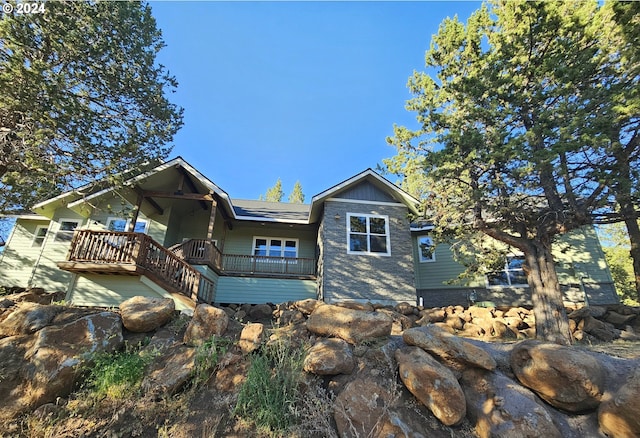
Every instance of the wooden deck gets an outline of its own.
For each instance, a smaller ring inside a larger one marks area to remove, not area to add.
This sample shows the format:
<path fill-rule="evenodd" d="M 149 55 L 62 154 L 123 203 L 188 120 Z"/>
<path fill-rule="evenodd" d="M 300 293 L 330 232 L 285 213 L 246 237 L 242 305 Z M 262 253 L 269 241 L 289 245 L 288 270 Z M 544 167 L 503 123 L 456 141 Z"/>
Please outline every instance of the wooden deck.
<path fill-rule="evenodd" d="M 194 301 L 212 302 L 214 294 L 214 284 L 188 263 L 143 233 L 79 230 L 74 233 L 67 260 L 57 264 L 61 269 L 78 273 L 114 274 L 129 275 L 143 275 L 147 276 L 171 293 L 178 293 L 187 297 Z"/>
<path fill-rule="evenodd" d="M 207 265 L 220 275 L 241 276 L 253 276 L 302 279 L 315 279 L 317 262 L 315 258 L 298 258 L 229 254 L 224 254 L 216 247 L 212 241 L 204 239 L 192 239 L 173 247 L 170 250 L 192 265 Z"/>
<path fill-rule="evenodd" d="M 249 276 L 271 278 L 315 279 L 317 261 L 313 258 L 292 258 L 246 255 L 223 254 L 210 239 L 192 239 L 167 249 L 144 233 L 84 230 L 79 230 L 74 233 L 67 260 L 57 264 L 59 268 L 71 272 L 89 274 L 145 275 L 172 294 L 180 294 L 194 301 L 212 303 L 216 285 L 191 265 L 206 265 L 219 275 L 248 277 Z"/>

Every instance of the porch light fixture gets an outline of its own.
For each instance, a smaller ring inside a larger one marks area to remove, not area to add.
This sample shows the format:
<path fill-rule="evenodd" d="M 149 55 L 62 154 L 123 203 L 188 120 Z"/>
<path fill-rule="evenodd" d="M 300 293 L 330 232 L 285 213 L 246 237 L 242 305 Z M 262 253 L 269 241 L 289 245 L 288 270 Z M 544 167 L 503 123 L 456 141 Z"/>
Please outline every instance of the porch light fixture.
<path fill-rule="evenodd" d="M 341 218 L 340 214 L 336 214 L 334 217 L 335 220 L 337 221 L 341 219 Z"/>

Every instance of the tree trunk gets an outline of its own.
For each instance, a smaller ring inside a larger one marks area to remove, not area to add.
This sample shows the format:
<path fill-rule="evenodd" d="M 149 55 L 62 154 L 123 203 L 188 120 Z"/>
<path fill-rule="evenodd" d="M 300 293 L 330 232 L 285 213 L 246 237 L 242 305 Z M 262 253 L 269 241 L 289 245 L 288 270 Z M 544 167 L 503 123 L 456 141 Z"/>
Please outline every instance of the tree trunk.
<path fill-rule="evenodd" d="M 536 338 L 564 345 L 570 345 L 572 341 L 567 315 L 563 303 L 563 296 L 557 276 L 553 257 L 551 253 L 551 243 L 546 244 L 539 242 L 530 242 L 525 251 L 526 271 L 528 282 L 531 289 L 533 306 L 536 324 Z"/>
<path fill-rule="evenodd" d="M 638 215 L 632 204 L 627 208 L 623 208 L 624 221 L 627 229 L 630 242 L 630 256 L 631 256 L 634 273 L 636 294 L 635 300 L 640 301 L 640 227 L 638 223 Z"/>

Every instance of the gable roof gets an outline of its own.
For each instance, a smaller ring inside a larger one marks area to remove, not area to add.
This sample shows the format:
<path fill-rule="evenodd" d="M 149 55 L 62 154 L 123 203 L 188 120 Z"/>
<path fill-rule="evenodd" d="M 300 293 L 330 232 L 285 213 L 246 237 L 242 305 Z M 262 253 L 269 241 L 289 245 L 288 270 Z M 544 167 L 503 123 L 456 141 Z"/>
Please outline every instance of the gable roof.
<path fill-rule="evenodd" d="M 321 210 L 321 206 L 326 200 L 337 197 L 341 194 L 346 192 L 358 185 L 364 182 L 372 184 L 373 186 L 387 194 L 396 202 L 406 205 L 413 214 L 419 214 L 418 207 L 420 201 L 370 168 L 362 172 L 347 179 L 316 195 L 312 199 L 311 209 L 309 218 L 310 222 L 318 220 Z"/>
<path fill-rule="evenodd" d="M 346 194 L 364 183 L 369 184 L 384 193 L 384 198 L 407 206 L 411 212 L 418 214 L 418 200 L 374 171 L 370 168 L 341 182 L 314 196 L 310 204 L 283 203 L 254 200 L 232 199 L 227 193 L 183 159 L 179 156 L 125 181 L 121 187 L 110 187 L 104 188 L 99 185 L 85 186 L 34 205 L 33 212 L 52 218 L 56 208 L 64 205 L 82 215 L 89 215 L 92 208 L 92 200 L 115 192 L 134 204 L 138 194 L 136 188 L 143 185 L 148 189 L 157 190 L 159 185 L 167 183 L 168 179 L 161 174 L 177 169 L 188 174 L 192 184 L 192 189 L 200 193 L 213 195 L 229 217 L 237 220 L 302 224 L 310 224 L 319 221 L 324 201 Z"/>

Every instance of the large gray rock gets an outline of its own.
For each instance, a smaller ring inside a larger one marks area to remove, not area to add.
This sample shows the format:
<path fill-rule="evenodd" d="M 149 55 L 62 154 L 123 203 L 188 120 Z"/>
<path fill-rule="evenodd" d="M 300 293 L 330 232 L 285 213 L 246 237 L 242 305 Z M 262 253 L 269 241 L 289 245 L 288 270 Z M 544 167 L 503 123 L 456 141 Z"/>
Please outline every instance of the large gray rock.
<path fill-rule="evenodd" d="M 614 393 L 607 393 L 603 398 L 598 410 L 598 417 L 601 428 L 610 438 L 631 438 L 640 436 L 640 405 L 637 400 L 640 400 L 640 368 L 636 368 L 630 375 L 625 384 Z"/>
<path fill-rule="evenodd" d="M 124 327 L 133 332 L 143 333 L 152 331 L 162 326 L 171 320 L 175 309 L 175 303 L 173 299 L 169 298 L 160 298 L 136 296 L 121 303 L 119 307 Z"/>
<path fill-rule="evenodd" d="M 344 307 L 331 305 L 323 305 L 316 308 L 307 320 L 307 329 L 313 333 L 325 336 L 331 336 L 340 338 L 352 344 L 357 344 L 363 341 L 389 336 L 391 332 L 393 321 L 389 316 L 379 312 L 356 310 Z"/>
<path fill-rule="evenodd" d="M 536 438 L 540 437 L 551 438 L 563 438 L 562 434 L 556 427 L 550 414 L 533 393 L 497 371 L 490 372 L 476 368 L 470 368 L 463 372 L 461 382 L 467 403 L 468 418 L 474 423 L 479 438 Z"/>
<path fill-rule="evenodd" d="M 569 347 L 535 341 L 523 341 L 512 350 L 510 360 L 511 368 L 520 382 L 525 386 L 531 389 L 551 405 L 570 412 L 580 412 L 597 408 L 605 389 L 605 372 L 600 362 L 592 355 L 586 352 Z"/>
<path fill-rule="evenodd" d="M 355 366 L 355 360 L 350 346 L 346 341 L 339 339 L 322 339 L 314 344 L 309 350 L 304 361 L 304 371 L 318 375 L 326 375 L 351 374 Z"/>
<path fill-rule="evenodd" d="M 466 415 L 466 404 L 464 394 L 453 372 L 438 362 L 423 350 L 417 347 L 407 347 L 396 350 L 395 357 L 399 367 L 399 375 L 407 389 L 422 403 L 444 424 L 449 426 L 459 424 Z"/>
<path fill-rule="evenodd" d="M 226 312 L 222 309 L 206 304 L 199 304 L 195 310 L 192 318 L 187 327 L 184 337 L 184 341 L 187 345 L 196 346 L 200 345 L 213 336 L 222 336 L 225 332 L 229 324 L 229 318 Z"/>
<path fill-rule="evenodd" d="M 496 361 L 484 350 L 475 345 L 447 332 L 438 326 L 434 325 L 428 325 L 426 326 L 413 328 L 406 330 L 403 334 L 403 339 L 406 344 L 416 346 L 448 362 L 452 361 L 457 364 L 468 365 L 494 371 L 496 367 Z"/>

